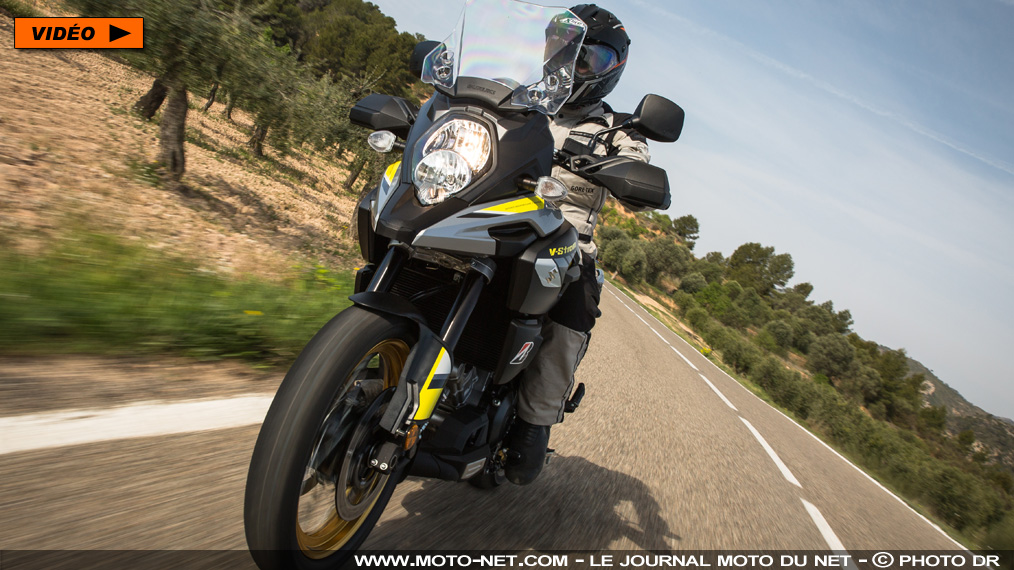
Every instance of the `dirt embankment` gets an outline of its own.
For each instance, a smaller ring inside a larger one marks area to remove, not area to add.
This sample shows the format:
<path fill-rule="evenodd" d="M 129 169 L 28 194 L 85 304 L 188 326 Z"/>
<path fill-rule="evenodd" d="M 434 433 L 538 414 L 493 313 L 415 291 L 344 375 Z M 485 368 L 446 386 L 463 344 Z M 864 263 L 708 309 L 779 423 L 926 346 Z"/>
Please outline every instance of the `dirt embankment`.
<path fill-rule="evenodd" d="M 88 230 L 116 235 L 195 260 L 210 271 L 273 277 L 291 273 L 294 264 L 327 263 L 339 266 L 353 263 L 355 251 L 347 229 L 355 204 L 353 196 L 340 189 L 347 173 L 342 163 L 298 151 L 283 157 L 269 149 L 266 159 L 251 158 L 244 147 L 253 122 L 247 114 L 236 110 L 231 121 L 224 119 L 220 103 L 203 113 L 204 98 L 191 95 L 186 148 L 187 171 L 181 193 L 162 187 L 154 163 L 158 146 L 158 121 L 145 122 L 128 111 L 150 86 L 152 78 L 103 54 L 81 51 L 13 50 L 13 21 L 0 13 L 0 247 L 30 253 Z M 239 362 L 200 363 L 174 358 L 142 359 L 75 356 L 43 358 L 0 358 L 0 416 L 68 408 L 103 407 L 140 400 L 218 397 L 251 392 L 273 392 L 282 372 L 258 372 Z"/>
<path fill-rule="evenodd" d="M 202 113 L 204 98 L 191 96 L 186 145 L 187 171 L 182 192 L 167 190 L 160 184 L 156 167 L 158 124 L 144 121 L 129 112 L 130 107 L 150 86 L 152 78 L 99 53 L 67 50 L 13 50 L 13 20 L 0 16 L 0 224 L 0 245 L 30 251 L 52 240 L 70 235 L 69 228 L 102 231 L 145 241 L 155 247 L 196 259 L 209 269 L 222 272 L 251 273 L 269 277 L 290 271 L 294 257 L 307 263 L 321 260 L 340 265 L 352 249 L 348 226 L 354 207 L 354 197 L 340 189 L 347 173 L 342 165 L 299 150 L 285 157 L 270 151 L 265 159 L 251 158 L 245 147 L 252 121 L 244 112 L 234 112 L 232 122 L 223 117 L 221 103 Z"/>

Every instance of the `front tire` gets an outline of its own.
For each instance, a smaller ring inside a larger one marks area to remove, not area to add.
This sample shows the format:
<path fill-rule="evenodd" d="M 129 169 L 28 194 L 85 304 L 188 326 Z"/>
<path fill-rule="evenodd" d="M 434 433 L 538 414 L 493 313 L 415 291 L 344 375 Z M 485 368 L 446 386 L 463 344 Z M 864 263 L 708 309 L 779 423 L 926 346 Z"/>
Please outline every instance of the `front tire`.
<path fill-rule="evenodd" d="M 254 559 L 261 569 L 292 568 L 315 570 L 340 567 L 365 540 L 382 513 L 401 475 L 398 469 L 386 476 L 368 467 L 368 458 L 383 434 L 377 424 L 399 378 L 416 335 L 416 325 L 404 319 L 351 307 L 332 319 L 311 340 L 286 375 L 270 407 L 255 446 L 248 475 L 244 511 L 245 536 Z"/>

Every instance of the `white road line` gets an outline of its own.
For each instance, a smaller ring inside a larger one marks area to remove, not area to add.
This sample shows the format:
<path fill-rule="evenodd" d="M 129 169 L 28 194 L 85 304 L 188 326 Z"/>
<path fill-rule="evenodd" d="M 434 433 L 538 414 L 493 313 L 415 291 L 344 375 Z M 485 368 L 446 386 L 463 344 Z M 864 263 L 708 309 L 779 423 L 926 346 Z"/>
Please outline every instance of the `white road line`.
<path fill-rule="evenodd" d="M 653 328 L 649 327 L 663 342 L 664 342 L 668 345 L 671 346 L 671 345 L 667 339 L 666 339 L 659 333 Z"/>
<path fill-rule="evenodd" d="M 759 442 L 764 449 L 774 462 L 785 478 L 790 482 L 801 488 L 801 485 L 791 472 L 757 430 L 743 417 L 740 418 Z"/>
<path fill-rule="evenodd" d="M 845 547 L 835 534 L 816 506 L 801 498 L 802 503 L 820 532 L 828 546 L 834 553 L 847 554 Z M 845 567 L 855 570 L 856 568 L 853 562 L 849 558 L 849 564 Z"/>
<path fill-rule="evenodd" d="M 0 417 L 0 454 L 129 438 L 151 437 L 200 431 L 225 429 L 262 423 L 273 396 L 263 395 L 245 395 L 226 399 L 171 402 L 141 402 L 120 407 L 104 409 L 74 410 L 6 417 Z"/>
<path fill-rule="evenodd" d="M 699 372 L 699 369 L 685 356 L 679 351 L 674 346 L 670 345 L 670 348 L 686 362 L 690 367 Z"/>
<path fill-rule="evenodd" d="M 870 475 L 851 461 L 843 456 L 816 435 L 787 415 L 762 399 L 747 388 L 713 362 L 708 361 L 715 370 L 723 374 L 736 385 L 772 410 L 776 412 L 819 443 L 886 493 L 961 549 L 968 550 L 963 545 L 948 534 L 936 524 L 917 511 L 897 495 L 885 487 Z M 689 347 L 693 348 L 688 341 L 677 335 L 677 337 Z M 614 292 L 608 291 L 622 304 L 626 305 Z"/>
<path fill-rule="evenodd" d="M 738 412 L 738 409 L 718 390 L 716 386 L 709 381 L 703 374 L 699 374 L 704 381 L 722 400 L 727 406 L 734 410 Z"/>
<path fill-rule="evenodd" d="M 936 524 L 917 511 L 902 499 L 884 486 L 878 481 L 859 467 L 843 456 L 829 445 L 814 434 L 779 410 L 772 408 L 840 459 L 853 468 L 871 482 L 905 507 L 918 517 L 960 548 L 967 551 L 968 549 L 945 532 Z"/>

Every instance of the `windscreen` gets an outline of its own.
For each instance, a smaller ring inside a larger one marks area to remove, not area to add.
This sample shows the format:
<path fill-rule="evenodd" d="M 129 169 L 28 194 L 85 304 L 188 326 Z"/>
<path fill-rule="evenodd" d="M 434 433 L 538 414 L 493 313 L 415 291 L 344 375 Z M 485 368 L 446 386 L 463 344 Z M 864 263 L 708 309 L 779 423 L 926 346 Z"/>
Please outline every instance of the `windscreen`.
<path fill-rule="evenodd" d="M 574 65 L 586 31 L 586 26 L 577 16 L 565 8 L 540 6 L 514 0 L 468 0 L 457 27 L 451 35 L 427 56 L 423 66 L 422 78 L 425 82 L 451 89 L 462 78 L 476 78 L 494 81 L 514 90 L 511 104 L 554 115 L 569 98 L 573 87 Z"/>

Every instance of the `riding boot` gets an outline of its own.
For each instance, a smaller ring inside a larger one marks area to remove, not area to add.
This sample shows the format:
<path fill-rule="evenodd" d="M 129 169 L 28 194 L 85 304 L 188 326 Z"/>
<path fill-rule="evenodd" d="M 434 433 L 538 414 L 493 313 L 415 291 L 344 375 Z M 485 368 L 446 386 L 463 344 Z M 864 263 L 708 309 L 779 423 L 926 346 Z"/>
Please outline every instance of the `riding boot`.
<path fill-rule="evenodd" d="M 550 426 L 533 425 L 519 418 L 512 424 L 505 442 L 508 450 L 513 456 L 504 467 L 505 476 L 510 482 L 520 485 L 526 485 L 534 481 L 541 471 L 546 461 L 546 454 L 549 440 Z"/>
<path fill-rule="evenodd" d="M 511 482 L 522 485 L 530 483 L 539 475 L 545 463 L 551 425 L 563 420 L 564 408 L 574 384 L 574 373 L 585 352 L 589 335 L 570 329 L 548 319 L 542 329 L 543 343 L 521 381 L 519 393 L 518 418 L 512 426 L 505 443 L 514 456 L 505 466 L 505 475 Z"/>

